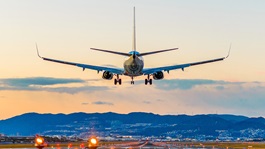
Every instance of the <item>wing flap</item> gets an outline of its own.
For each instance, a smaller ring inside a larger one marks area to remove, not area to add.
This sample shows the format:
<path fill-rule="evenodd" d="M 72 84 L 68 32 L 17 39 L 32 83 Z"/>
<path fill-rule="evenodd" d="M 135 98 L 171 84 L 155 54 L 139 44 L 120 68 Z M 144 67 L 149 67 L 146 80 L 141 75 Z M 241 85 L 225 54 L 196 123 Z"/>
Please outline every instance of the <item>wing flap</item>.
<path fill-rule="evenodd" d="M 122 69 L 114 68 L 99 66 L 97 66 L 85 64 L 77 64 L 76 66 L 80 67 L 84 69 L 84 68 L 89 69 L 100 71 L 108 71 L 115 74 L 123 75 L 124 73 L 124 71 Z"/>
<path fill-rule="evenodd" d="M 153 68 L 148 68 L 143 70 L 143 74 L 146 75 L 152 74 L 157 72 L 160 71 L 167 71 L 179 69 L 183 69 L 187 67 L 199 65 L 209 63 L 220 61 L 224 60 L 225 59 L 227 58 L 225 57 L 221 58 L 220 58 L 209 60 L 197 62 L 184 64 L 176 65 L 168 66 Z"/>
<path fill-rule="evenodd" d="M 190 66 L 200 65 L 203 64 L 215 62 L 224 60 L 226 58 L 224 57 L 222 58 L 220 58 L 209 60 L 198 62 L 190 63 Z"/>
<path fill-rule="evenodd" d="M 123 69 L 115 68 L 101 66 L 97 66 L 85 64 L 83 64 L 71 62 L 59 60 L 48 58 L 47 58 L 40 56 L 38 50 L 37 51 L 38 55 L 41 59 L 52 62 L 64 64 L 69 65 L 80 67 L 84 69 L 89 69 L 99 71 L 108 71 L 115 74 L 123 75 L 124 73 Z"/>
<path fill-rule="evenodd" d="M 36 43 L 36 48 L 38 57 L 39 57 L 44 60 L 52 62 L 64 64 L 69 65 L 80 67 L 84 69 L 89 69 L 99 71 L 108 71 L 112 73 L 122 75 L 124 74 L 124 70 L 122 69 L 117 68 L 113 68 L 101 66 L 97 66 L 85 64 L 76 63 L 72 62 L 65 61 L 54 59 L 44 57 L 40 56 L 37 44 Z"/>
<path fill-rule="evenodd" d="M 54 62 L 64 64 L 70 65 L 77 66 L 77 63 L 70 62 L 64 61 L 53 59 L 42 57 L 40 57 L 44 60 Z"/>
<path fill-rule="evenodd" d="M 180 65 L 175 65 L 162 67 L 152 68 L 147 68 L 143 70 L 143 74 L 146 75 L 155 73 L 159 71 L 168 71 L 178 69 L 185 69 L 183 68 L 188 67 L 191 65 L 189 64 L 182 64 Z"/>
<path fill-rule="evenodd" d="M 49 58 L 41 57 L 42 59 L 47 61 L 59 63 L 64 64 L 75 66 L 80 67 L 84 69 L 89 69 L 99 71 L 108 71 L 115 74 L 123 75 L 123 70 L 118 68 L 114 68 L 99 66 L 90 65 L 86 64 L 82 64 L 78 63 L 70 62 L 59 60 Z"/>

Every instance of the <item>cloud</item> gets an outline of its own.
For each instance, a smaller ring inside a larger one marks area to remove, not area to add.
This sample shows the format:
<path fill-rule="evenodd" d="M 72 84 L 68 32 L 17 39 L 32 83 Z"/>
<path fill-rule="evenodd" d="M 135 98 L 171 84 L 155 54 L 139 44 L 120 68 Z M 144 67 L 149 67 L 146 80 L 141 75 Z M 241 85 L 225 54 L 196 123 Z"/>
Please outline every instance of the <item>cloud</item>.
<path fill-rule="evenodd" d="M 224 86 L 216 86 L 216 89 L 219 90 L 224 90 L 225 89 Z"/>
<path fill-rule="evenodd" d="M 111 105 L 109 106 L 115 105 L 113 103 L 109 102 L 99 101 L 95 101 L 97 102 L 92 102 L 92 104 L 97 105 Z"/>
<path fill-rule="evenodd" d="M 87 83 L 89 81 L 98 81 L 96 80 L 92 80 L 72 79 L 59 78 L 41 77 L 33 77 L 31 78 L 16 78 L 0 79 L 0 90 L 18 90 L 37 91 L 44 91 L 53 92 L 66 93 L 73 94 L 81 92 L 88 92 L 104 90 L 108 90 L 109 88 L 105 86 L 88 86 Z M 80 87 L 71 87 L 65 86 L 64 88 L 64 85 L 68 85 L 73 83 L 78 83 Z M 59 87 L 50 87 L 57 85 L 62 85 Z"/>
<path fill-rule="evenodd" d="M 149 101 L 143 101 L 144 104 L 151 104 L 151 102 Z"/>
<path fill-rule="evenodd" d="M 221 107 L 225 109 L 229 109 L 235 111 L 242 111 L 252 113 L 260 111 L 264 111 L 265 101 L 264 99 L 265 95 L 264 88 L 262 89 L 263 88 L 258 89 L 252 88 L 236 89 L 230 88 L 226 90 L 222 90 L 220 94 L 223 94 L 221 95 L 217 95 L 213 93 L 209 93 L 212 98 L 208 98 L 205 96 L 203 101 L 210 107 Z"/>
<path fill-rule="evenodd" d="M 87 92 L 102 91 L 108 90 L 110 88 L 103 86 L 84 86 L 82 87 L 64 87 L 50 88 L 41 89 L 44 91 L 55 92 L 64 93 L 75 94 L 81 92 Z"/>
<path fill-rule="evenodd" d="M 1 86 L 2 85 L 3 85 L 11 87 L 30 87 L 32 85 L 42 85 L 40 86 L 49 85 L 61 84 L 78 83 L 82 83 L 86 81 L 79 79 L 66 79 L 58 78 L 40 77 L 33 77 L 31 78 L 16 78 L 0 79 Z"/>
<path fill-rule="evenodd" d="M 155 86 L 157 89 L 164 90 L 173 90 L 177 89 L 182 90 L 189 90 L 197 86 L 208 85 L 220 85 L 216 88 L 221 90 L 222 89 L 222 85 L 231 84 L 241 84 L 244 82 L 234 82 L 218 81 L 214 80 L 200 79 L 173 79 L 171 80 L 165 80 L 157 81 L 155 82 Z"/>
<path fill-rule="evenodd" d="M 165 100 L 159 99 L 155 100 L 161 102 Z"/>
<path fill-rule="evenodd" d="M 88 105 L 90 103 L 85 102 L 83 103 L 80 104 L 82 105 Z"/>
<path fill-rule="evenodd" d="M 25 95 L 26 99 L 26 103 L 35 103 L 39 95 L 44 95 L 45 99 L 50 100 L 44 102 L 41 97 L 39 100 L 45 104 L 50 105 L 56 105 L 55 107 L 61 106 L 61 101 L 55 100 L 53 98 L 65 99 L 64 105 L 61 109 L 55 108 L 51 108 L 49 112 L 54 112 L 53 109 L 63 112 L 70 112 L 63 107 L 72 107 L 73 104 L 79 106 L 78 109 L 86 111 L 88 106 L 91 111 L 98 112 L 109 111 L 126 113 L 136 111 L 145 111 L 159 113 L 184 113 L 188 114 L 195 113 L 231 113 L 251 115 L 256 115 L 260 116 L 261 113 L 265 115 L 264 109 L 265 103 L 265 82 L 233 82 L 214 80 L 196 79 L 186 80 L 168 80 L 154 81 L 153 86 L 145 86 L 142 82 L 137 85 L 124 84 L 121 86 L 116 86 L 112 84 L 107 86 L 103 85 L 107 82 L 91 82 L 91 80 L 81 80 L 80 83 L 67 83 L 65 79 L 64 84 L 42 85 L 31 85 L 37 83 L 28 83 L 27 87 L 14 86 L 15 83 L 3 83 L 3 79 L 0 79 L 0 88 L 3 87 L 10 89 L 23 90 L 29 90 L 46 91 L 49 93 L 38 93 L 31 95 L 31 92 L 11 92 L 11 94 L 19 94 L 14 96 L 7 92 L 0 92 L 1 96 L 6 96 L 6 99 L 0 98 L 3 101 L 17 100 L 12 97 L 19 97 L 19 95 Z M 58 96 L 50 93 L 50 92 L 65 93 Z M 160 86 L 165 86 L 168 88 L 160 88 Z M 99 85 L 103 84 L 102 86 L 94 86 L 94 84 Z M 71 95 L 70 94 L 80 93 L 82 94 Z M 54 80 L 60 78 L 52 78 Z M 7 106 L 10 102 L 6 102 Z M 29 106 L 26 110 L 31 108 Z M 53 81 L 56 82 L 62 82 L 58 81 Z M 48 83 L 40 83 L 44 84 Z"/>

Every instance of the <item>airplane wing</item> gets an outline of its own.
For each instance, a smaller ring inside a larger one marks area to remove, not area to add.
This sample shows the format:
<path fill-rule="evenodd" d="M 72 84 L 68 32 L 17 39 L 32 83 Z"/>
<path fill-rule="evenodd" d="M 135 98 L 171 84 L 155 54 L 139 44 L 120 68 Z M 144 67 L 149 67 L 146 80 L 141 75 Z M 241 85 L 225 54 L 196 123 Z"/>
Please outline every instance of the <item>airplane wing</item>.
<path fill-rule="evenodd" d="M 85 64 L 76 63 L 72 62 L 70 62 L 59 60 L 48 58 L 43 57 L 39 55 L 38 48 L 36 45 L 37 51 L 37 53 L 40 58 L 47 61 L 59 63 L 64 64 L 80 67 L 84 70 L 87 69 L 89 69 L 99 71 L 108 71 L 114 74 L 124 75 L 122 74 L 124 74 L 124 70 L 123 69 L 115 68 L 101 66 L 97 66 Z"/>
<path fill-rule="evenodd" d="M 184 70 L 184 68 L 188 67 L 193 66 L 209 63 L 220 61 L 224 60 L 225 59 L 229 56 L 229 53 L 227 57 L 226 57 L 214 59 L 203 61 L 191 63 L 183 64 L 168 66 L 153 68 L 147 68 L 143 70 L 143 74 L 146 75 L 153 74 L 160 71 L 165 71 L 169 72 L 171 70 L 181 69 Z"/>
<path fill-rule="evenodd" d="M 208 60 L 196 62 L 191 63 L 183 64 L 168 66 L 153 68 L 149 68 L 143 69 L 143 73 L 144 75 L 148 75 L 153 74 L 160 71 L 164 71 L 169 72 L 171 70 L 181 69 L 184 70 L 184 68 L 188 67 L 193 66 L 204 64 L 220 61 L 221 61 L 229 57 L 231 48 L 231 43 L 229 49 L 227 56 L 225 57 L 219 58 Z"/>

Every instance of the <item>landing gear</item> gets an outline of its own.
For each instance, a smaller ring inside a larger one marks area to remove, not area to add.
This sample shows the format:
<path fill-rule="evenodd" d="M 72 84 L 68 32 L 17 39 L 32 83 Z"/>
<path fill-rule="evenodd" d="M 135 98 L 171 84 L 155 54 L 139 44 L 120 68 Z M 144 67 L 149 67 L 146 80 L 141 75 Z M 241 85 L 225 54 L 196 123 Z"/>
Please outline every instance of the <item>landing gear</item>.
<path fill-rule="evenodd" d="M 122 83 L 121 79 L 114 79 L 114 84 L 117 85 L 117 84 L 119 85 L 123 84 Z"/>
<path fill-rule="evenodd" d="M 131 80 L 131 84 L 135 84 L 134 83 L 133 77 L 131 77 L 132 81 Z"/>
<path fill-rule="evenodd" d="M 120 85 L 122 84 L 122 80 L 120 79 L 114 79 L 114 84 L 117 85 L 117 84 Z"/>
<path fill-rule="evenodd" d="M 146 86 L 149 82 L 150 85 L 152 85 L 152 79 L 147 80 L 149 79 L 145 79 L 145 84 Z"/>
<path fill-rule="evenodd" d="M 149 74 L 146 80 L 145 78 L 145 84 L 146 86 L 149 82 L 150 85 L 152 85 L 152 79 L 150 79 L 150 75 Z"/>
<path fill-rule="evenodd" d="M 116 79 L 114 79 L 114 84 L 117 85 L 117 84 L 121 85 L 122 84 L 122 80 L 118 78 L 120 77 L 119 76 L 118 74 Z"/>

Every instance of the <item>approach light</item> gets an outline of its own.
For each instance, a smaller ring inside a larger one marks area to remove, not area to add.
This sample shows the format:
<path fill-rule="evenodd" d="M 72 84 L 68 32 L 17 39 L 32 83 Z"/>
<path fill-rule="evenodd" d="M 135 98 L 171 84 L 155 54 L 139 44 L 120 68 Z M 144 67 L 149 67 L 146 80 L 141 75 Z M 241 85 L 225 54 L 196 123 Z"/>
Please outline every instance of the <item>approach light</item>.
<path fill-rule="evenodd" d="M 43 142 L 43 138 L 40 138 L 40 137 L 36 139 L 36 141 L 38 144 L 42 144 Z"/>
<path fill-rule="evenodd" d="M 35 141 L 37 145 L 42 145 L 44 142 L 44 138 L 42 137 L 36 137 Z"/>
<path fill-rule="evenodd" d="M 35 140 L 35 147 L 39 149 L 42 149 L 47 146 L 47 144 L 44 139 L 44 138 L 38 135 L 36 135 Z"/>
<path fill-rule="evenodd" d="M 97 140 L 95 138 L 91 138 L 90 140 L 91 144 L 97 144 Z"/>
<path fill-rule="evenodd" d="M 88 139 L 88 145 L 89 149 L 97 149 L 98 145 L 98 139 L 96 137 L 92 137 Z"/>

